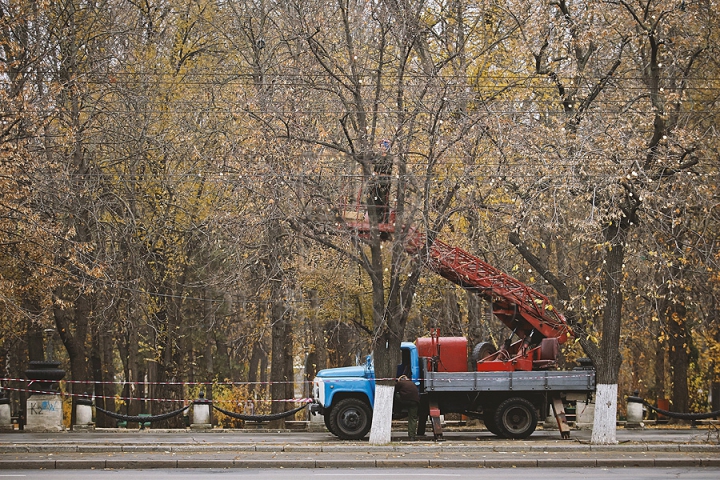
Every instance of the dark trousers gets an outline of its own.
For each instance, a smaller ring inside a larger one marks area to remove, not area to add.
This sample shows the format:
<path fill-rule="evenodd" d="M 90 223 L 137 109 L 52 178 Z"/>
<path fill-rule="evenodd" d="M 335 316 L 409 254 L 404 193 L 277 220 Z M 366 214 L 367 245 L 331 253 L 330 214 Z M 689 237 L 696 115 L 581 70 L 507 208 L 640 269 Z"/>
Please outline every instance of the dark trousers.
<path fill-rule="evenodd" d="M 408 410 L 407 429 L 408 433 L 408 437 L 412 438 L 416 437 L 417 433 L 418 423 L 418 410 L 419 406 L 418 402 L 399 402 L 400 405 Z"/>

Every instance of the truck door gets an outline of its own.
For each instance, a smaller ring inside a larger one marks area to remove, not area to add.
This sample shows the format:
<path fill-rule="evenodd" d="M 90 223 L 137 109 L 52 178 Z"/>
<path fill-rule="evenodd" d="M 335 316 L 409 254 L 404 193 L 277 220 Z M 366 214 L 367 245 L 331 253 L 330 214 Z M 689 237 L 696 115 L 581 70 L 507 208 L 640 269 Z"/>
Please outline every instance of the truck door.
<path fill-rule="evenodd" d="M 405 375 L 419 385 L 419 362 L 417 349 L 414 343 L 408 342 L 403 342 L 401 345 L 401 364 L 397 366 L 396 378 L 401 375 Z"/>

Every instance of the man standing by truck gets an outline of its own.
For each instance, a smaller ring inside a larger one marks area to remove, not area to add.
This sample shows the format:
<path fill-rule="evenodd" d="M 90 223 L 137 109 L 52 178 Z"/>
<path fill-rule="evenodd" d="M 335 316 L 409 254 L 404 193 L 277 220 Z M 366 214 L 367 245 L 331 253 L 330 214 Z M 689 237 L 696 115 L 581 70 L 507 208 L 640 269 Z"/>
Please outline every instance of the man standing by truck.
<path fill-rule="evenodd" d="M 416 440 L 418 421 L 418 411 L 420 400 L 418 389 L 414 382 L 409 379 L 406 375 L 402 375 L 396 380 L 394 398 L 398 405 L 408 409 L 408 436 L 411 441 Z"/>

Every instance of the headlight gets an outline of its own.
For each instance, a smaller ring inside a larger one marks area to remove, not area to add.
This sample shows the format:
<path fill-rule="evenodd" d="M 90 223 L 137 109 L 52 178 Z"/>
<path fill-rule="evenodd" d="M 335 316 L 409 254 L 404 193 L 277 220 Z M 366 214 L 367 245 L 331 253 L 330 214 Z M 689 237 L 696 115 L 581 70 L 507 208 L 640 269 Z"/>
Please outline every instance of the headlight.
<path fill-rule="evenodd" d="M 321 378 L 315 377 L 313 381 L 313 399 L 317 401 L 320 405 L 324 406 L 325 396 L 325 387 L 324 382 Z"/>

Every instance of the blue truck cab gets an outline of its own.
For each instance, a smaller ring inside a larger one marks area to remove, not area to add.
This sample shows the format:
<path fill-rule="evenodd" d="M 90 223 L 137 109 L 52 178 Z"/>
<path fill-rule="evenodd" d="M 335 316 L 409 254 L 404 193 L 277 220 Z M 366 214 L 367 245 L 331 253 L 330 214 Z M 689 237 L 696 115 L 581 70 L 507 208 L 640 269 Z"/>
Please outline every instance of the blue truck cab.
<path fill-rule="evenodd" d="M 375 389 L 375 375 L 371 356 L 368 356 L 364 365 L 326 369 L 319 371 L 313 382 L 313 398 L 314 402 L 310 409 L 313 414 L 322 414 L 325 424 L 329 431 L 341 439 L 352 440 L 363 438 L 371 428 Z M 419 386 L 420 378 L 420 364 L 416 344 L 404 341 L 401 345 L 402 362 L 397 369 L 397 376 L 404 374 L 410 378 Z"/>

